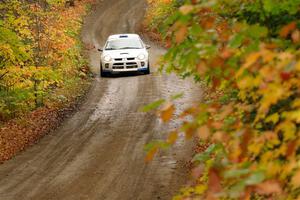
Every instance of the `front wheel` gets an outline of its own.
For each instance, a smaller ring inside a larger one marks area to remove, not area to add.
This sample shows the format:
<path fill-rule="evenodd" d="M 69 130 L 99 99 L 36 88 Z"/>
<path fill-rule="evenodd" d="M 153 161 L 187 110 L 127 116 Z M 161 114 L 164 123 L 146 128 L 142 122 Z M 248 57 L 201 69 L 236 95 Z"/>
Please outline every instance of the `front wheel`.
<path fill-rule="evenodd" d="M 102 65 L 101 63 L 100 70 L 100 76 L 103 77 L 107 77 L 107 75 L 103 70 Z"/>
<path fill-rule="evenodd" d="M 148 67 L 144 74 L 150 74 L 150 63 L 148 63 Z"/>

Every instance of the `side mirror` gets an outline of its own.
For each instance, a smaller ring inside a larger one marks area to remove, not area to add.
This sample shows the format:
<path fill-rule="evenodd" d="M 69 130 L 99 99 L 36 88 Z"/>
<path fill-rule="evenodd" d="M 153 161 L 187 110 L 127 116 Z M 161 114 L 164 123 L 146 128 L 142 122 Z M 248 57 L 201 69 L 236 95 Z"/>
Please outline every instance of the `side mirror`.
<path fill-rule="evenodd" d="M 146 49 L 150 49 L 152 47 L 150 45 L 146 45 Z"/>
<path fill-rule="evenodd" d="M 97 50 L 100 52 L 104 51 L 103 50 L 103 48 L 98 48 Z"/>

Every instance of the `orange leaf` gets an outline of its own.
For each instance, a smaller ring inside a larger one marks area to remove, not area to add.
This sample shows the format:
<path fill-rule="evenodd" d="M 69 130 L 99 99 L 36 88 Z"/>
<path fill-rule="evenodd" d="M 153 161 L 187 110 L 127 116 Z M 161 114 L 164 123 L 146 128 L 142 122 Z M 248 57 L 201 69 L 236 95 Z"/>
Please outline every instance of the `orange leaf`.
<path fill-rule="evenodd" d="M 297 30 L 293 31 L 292 36 L 291 36 L 294 43 L 296 44 L 300 42 L 300 32 L 297 28 Z"/>
<path fill-rule="evenodd" d="M 168 122 L 171 118 L 175 110 L 174 104 L 170 103 L 168 103 L 160 112 L 160 116 L 163 121 L 164 122 Z"/>
<path fill-rule="evenodd" d="M 170 133 L 168 137 L 167 142 L 170 144 L 174 144 L 176 141 L 178 137 L 178 133 L 175 131 L 174 131 Z"/>
<path fill-rule="evenodd" d="M 275 193 L 279 194 L 282 193 L 282 189 L 280 183 L 278 181 L 274 180 L 270 180 L 266 181 L 255 186 L 255 190 L 258 194 L 265 195 L 270 195 Z"/>
<path fill-rule="evenodd" d="M 194 6 L 190 5 L 184 5 L 180 7 L 179 10 L 183 15 L 186 15 L 190 13 L 194 8 Z"/>
<path fill-rule="evenodd" d="M 201 22 L 200 22 L 202 27 L 205 29 L 209 29 L 213 28 L 214 24 L 215 24 L 216 18 L 213 16 L 206 16 L 202 18 Z"/>
<path fill-rule="evenodd" d="M 223 127 L 224 123 L 221 121 L 216 121 L 212 122 L 211 126 L 216 129 L 221 129 Z"/>
<path fill-rule="evenodd" d="M 230 115 L 233 111 L 233 105 L 231 104 L 227 104 L 229 105 L 224 106 L 222 110 L 222 111 L 219 116 L 219 120 L 223 120 Z"/>
<path fill-rule="evenodd" d="M 280 32 L 280 36 L 284 38 L 287 38 L 290 33 L 295 29 L 296 29 L 296 22 L 293 22 L 283 27 Z"/>
<path fill-rule="evenodd" d="M 227 138 L 225 133 L 221 131 L 218 131 L 214 133 L 212 137 L 212 141 L 215 142 L 224 142 L 228 140 L 228 138 Z"/>
<path fill-rule="evenodd" d="M 187 128 L 189 129 L 185 130 L 185 135 L 186 139 L 191 139 L 195 132 L 193 128 Z"/>
<path fill-rule="evenodd" d="M 168 37 L 165 42 L 165 47 L 167 48 L 171 48 L 172 44 L 172 40 Z"/>
<path fill-rule="evenodd" d="M 200 127 L 197 132 L 197 136 L 201 139 L 203 140 L 207 140 L 210 135 L 210 131 L 207 125 L 203 125 L 205 126 Z"/>
<path fill-rule="evenodd" d="M 240 199 L 243 200 L 250 200 L 251 199 L 252 189 L 251 187 L 247 187 L 246 191 L 244 193 L 241 197 Z"/>
<path fill-rule="evenodd" d="M 297 145 L 297 141 L 295 140 L 288 143 L 288 145 L 286 155 L 288 157 L 293 156 L 296 152 Z"/>
<path fill-rule="evenodd" d="M 192 177 L 196 179 L 200 177 L 203 173 L 205 169 L 204 165 L 200 165 L 198 166 L 194 168 L 193 168 L 191 173 Z"/>
<path fill-rule="evenodd" d="M 191 107 L 187 109 L 182 112 L 179 117 L 182 118 L 186 117 L 186 116 L 195 114 L 196 113 L 196 109 L 193 107 Z"/>
<path fill-rule="evenodd" d="M 222 50 L 220 55 L 221 57 L 221 58 L 225 59 L 225 60 L 229 58 L 233 55 L 233 51 L 229 49 L 225 49 L 223 50 Z"/>
<path fill-rule="evenodd" d="M 206 71 L 207 73 L 208 68 L 205 62 L 200 62 L 197 66 L 197 71 L 199 74 L 203 76 L 204 74 L 205 76 Z"/>
<path fill-rule="evenodd" d="M 145 158 L 146 163 L 147 162 L 152 161 L 155 155 L 158 151 L 158 149 L 159 148 L 155 147 L 151 149 L 147 154 Z"/>
<path fill-rule="evenodd" d="M 175 35 L 175 39 L 177 44 L 180 43 L 182 43 L 184 41 L 187 34 L 188 28 L 187 30 L 187 26 L 183 25 L 181 26 L 180 27 L 176 32 Z"/>
<path fill-rule="evenodd" d="M 221 184 L 221 180 L 220 176 L 219 176 L 217 171 L 215 169 L 211 169 L 209 172 L 208 183 L 208 187 L 209 193 L 211 193 L 215 194 L 221 192 L 222 189 Z"/>

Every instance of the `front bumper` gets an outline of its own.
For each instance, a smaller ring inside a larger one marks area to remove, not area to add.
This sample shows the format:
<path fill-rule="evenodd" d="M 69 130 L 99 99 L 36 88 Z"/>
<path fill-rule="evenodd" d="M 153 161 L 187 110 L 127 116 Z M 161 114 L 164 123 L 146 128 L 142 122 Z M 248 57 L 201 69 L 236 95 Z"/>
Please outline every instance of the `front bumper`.
<path fill-rule="evenodd" d="M 129 72 L 142 71 L 146 71 L 148 68 L 148 59 L 140 60 L 136 58 L 115 58 L 108 62 L 102 61 L 101 60 L 102 70 L 105 72 L 110 72 L 112 73 L 117 72 L 115 73 L 124 72 Z"/>

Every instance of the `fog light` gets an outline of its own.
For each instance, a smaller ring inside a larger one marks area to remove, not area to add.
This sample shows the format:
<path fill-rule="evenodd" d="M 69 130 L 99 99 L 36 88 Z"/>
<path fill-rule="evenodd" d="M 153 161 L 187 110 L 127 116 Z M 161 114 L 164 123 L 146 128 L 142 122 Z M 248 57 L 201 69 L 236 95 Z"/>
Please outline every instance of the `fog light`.
<path fill-rule="evenodd" d="M 145 62 L 141 62 L 141 65 L 142 67 L 145 66 Z"/>
<path fill-rule="evenodd" d="M 105 68 L 108 68 L 109 67 L 109 63 L 106 63 L 105 66 Z"/>

